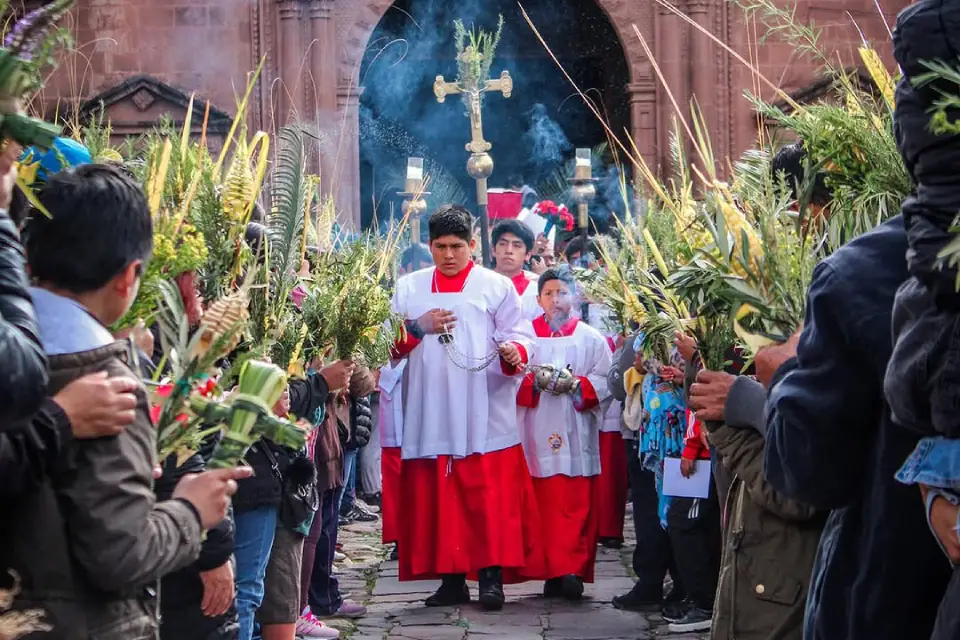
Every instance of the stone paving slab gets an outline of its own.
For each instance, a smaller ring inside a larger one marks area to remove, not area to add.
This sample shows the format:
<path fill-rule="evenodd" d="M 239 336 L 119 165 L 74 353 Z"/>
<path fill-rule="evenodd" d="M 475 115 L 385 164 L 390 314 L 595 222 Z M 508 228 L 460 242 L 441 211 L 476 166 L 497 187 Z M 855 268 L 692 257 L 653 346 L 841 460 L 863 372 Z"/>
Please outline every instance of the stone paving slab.
<path fill-rule="evenodd" d="M 485 612 L 478 604 L 434 609 L 426 608 L 422 602 L 440 586 L 438 581 L 402 583 L 398 580 L 398 562 L 386 560 L 390 549 L 380 544 L 379 523 L 352 524 L 341 529 L 340 538 L 349 561 L 340 564 L 337 569 L 343 592 L 368 606 L 368 616 L 354 621 L 332 620 L 331 624 L 341 629 L 344 640 L 549 640 L 648 640 L 666 638 L 673 640 L 706 640 L 707 635 L 687 634 L 668 634 L 667 627 L 658 614 L 644 615 L 618 611 L 610 603 L 614 596 L 627 592 L 634 585 L 629 570 L 632 551 L 632 516 L 628 510 L 625 547 L 621 550 L 598 548 L 595 583 L 586 585 L 584 599 L 578 602 L 542 598 L 543 583 L 536 582 L 505 586 L 507 602 L 502 612 Z M 476 597 L 477 585 L 470 583 L 471 593 Z"/>

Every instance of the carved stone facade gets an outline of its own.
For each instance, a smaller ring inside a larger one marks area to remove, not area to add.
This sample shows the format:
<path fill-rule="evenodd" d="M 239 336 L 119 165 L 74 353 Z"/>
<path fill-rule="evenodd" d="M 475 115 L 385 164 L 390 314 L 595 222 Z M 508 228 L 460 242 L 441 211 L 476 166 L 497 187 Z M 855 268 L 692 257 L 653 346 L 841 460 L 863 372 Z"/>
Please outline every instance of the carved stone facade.
<path fill-rule="evenodd" d="M 104 108 L 119 134 L 132 133 L 166 108 L 177 111 L 171 91 L 182 96 L 193 93 L 225 112 L 234 112 L 236 96 L 242 94 L 249 72 L 263 62 L 258 90 L 253 94 L 249 125 L 270 130 L 292 118 L 316 125 L 315 168 L 321 171 L 325 190 L 334 192 L 346 223 L 359 221 L 359 154 L 356 107 L 364 87 L 358 85 L 360 65 L 371 35 L 393 0 L 78 0 L 73 24 L 80 52 L 63 64 L 44 95 L 47 105 L 84 104 L 90 112 L 95 95 L 109 96 Z M 599 4 L 617 30 L 629 69 L 630 127 L 639 150 L 652 167 L 663 167 L 669 158 L 669 137 L 675 103 L 684 107 L 695 97 L 706 115 L 717 158 L 737 153 L 752 144 L 759 124 L 742 92 L 757 91 L 768 98 L 772 94 L 747 68 L 698 30 L 707 30 L 748 59 L 768 79 L 790 93 L 808 92 L 818 81 L 816 67 L 789 45 L 772 41 L 756 45 L 761 25 L 747 23 L 739 9 L 724 0 L 672 0 L 696 27 L 684 21 L 656 0 L 581 0 Z M 873 0 L 798 0 L 797 20 L 822 25 L 821 46 L 848 65 L 856 65 L 860 33 L 873 42 L 885 43 L 889 37 Z M 908 0 L 882 0 L 882 5 L 889 23 Z M 652 51 L 673 96 L 664 89 L 636 31 Z"/>

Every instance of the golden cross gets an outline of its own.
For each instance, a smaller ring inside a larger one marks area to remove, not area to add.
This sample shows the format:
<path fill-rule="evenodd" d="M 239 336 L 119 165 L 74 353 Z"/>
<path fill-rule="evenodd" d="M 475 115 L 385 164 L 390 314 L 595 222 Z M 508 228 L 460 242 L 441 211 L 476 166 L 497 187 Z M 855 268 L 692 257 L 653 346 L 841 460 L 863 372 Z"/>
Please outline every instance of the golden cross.
<path fill-rule="evenodd" d="M 488 151 L 492 148 L 490 144 L 484 140 L 482 129 L 481 94 L 488 92 L 501 92 L 505 98 L 510 98 L 513 90 L 513 80 L 505 69 L 497 80 L 487 79 L 482 87 L 473 82 L 468 86 L 463 86 L 456 82 L 446 82 L 443 76 L 437 76 L 434 85 L 434 92 L 438 102 L 443 103 L 448 95 L 466 94 L 469 100 L 469 114 L 471 122 L 471 142 L 466 145 L 466 150 L 472 153 L 483 153 Z M 469 55 L 472 51 L 472 47 L 468 47 L 463 55 Z"/>
<path fill-rule="evenodd" d="M 489 154 L 492 145 L 483 138 L 481 100 L 485 92 L 500 92 L 506 98 L 510 98 L 513 90 L 513 80 L 505 69 L 497 80 L 482 78 L 462 78 L 457 82 L 446 82 L 443 76 L 437 76 L 434 85 L 434 92 L 438 102 L 443 103 L 448 95 L 465 95 L 471 124 L 471 140 L 464 146 L 471 156 L 468 166 L 468 173 L 476 180 L 478 203 L 480 208 L 481 236 L 483 251 L 484 264 L 490 267 L 491 260 L 488 229 L 489 225 L 487 210 L 488 199 L 486 181 L 493 169 L 493 161 Z M 483 57 L 472 46 L 468 46 L 458 57 L 459 61 L 478 64 Z"/>

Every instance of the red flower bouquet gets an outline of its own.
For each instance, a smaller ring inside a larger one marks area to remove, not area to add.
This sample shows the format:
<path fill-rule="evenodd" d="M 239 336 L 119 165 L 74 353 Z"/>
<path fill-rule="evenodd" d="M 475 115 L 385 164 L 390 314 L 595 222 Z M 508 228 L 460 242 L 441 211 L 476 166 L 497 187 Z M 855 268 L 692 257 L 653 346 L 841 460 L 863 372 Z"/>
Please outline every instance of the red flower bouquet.
<path fill-rule="evenodd" d="M 535 214 L 539 215 L 548 221 L 544 230 L 544 236 L 549 237 L 554 225 L 563 231 L 568 232 L 573 231 L 575 223 L 573 215 L 570 212 L 564 205 L 558 205 L 548 200 L 537 203 L 532 210 Z"/>

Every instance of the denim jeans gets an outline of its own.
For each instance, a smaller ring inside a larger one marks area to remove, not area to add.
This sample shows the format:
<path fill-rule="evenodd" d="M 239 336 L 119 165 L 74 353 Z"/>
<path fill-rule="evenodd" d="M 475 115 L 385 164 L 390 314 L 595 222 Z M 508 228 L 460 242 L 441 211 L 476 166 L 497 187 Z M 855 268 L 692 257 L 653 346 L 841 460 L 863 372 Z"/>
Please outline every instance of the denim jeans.
<path fill-rule="evenodd" d="M 237 640 L 252 640 L 254 633 L 256 612 L 263 600 L 265 575 L 270 556 L 277 524 L 278 509 L 274 507 L 264 507 L 255 510 L 235 513 L 236 603 L 240 632 Z"/>
<path fill-rule="evenodd" d="M 344 515 L 348 513 L 354 508 L 356 501 L 356 481 L 358 449 L 349 450 L 344 452 L 344 485 L 338 492 L 337 502 L 338 506 L 338 512 Z"/>

